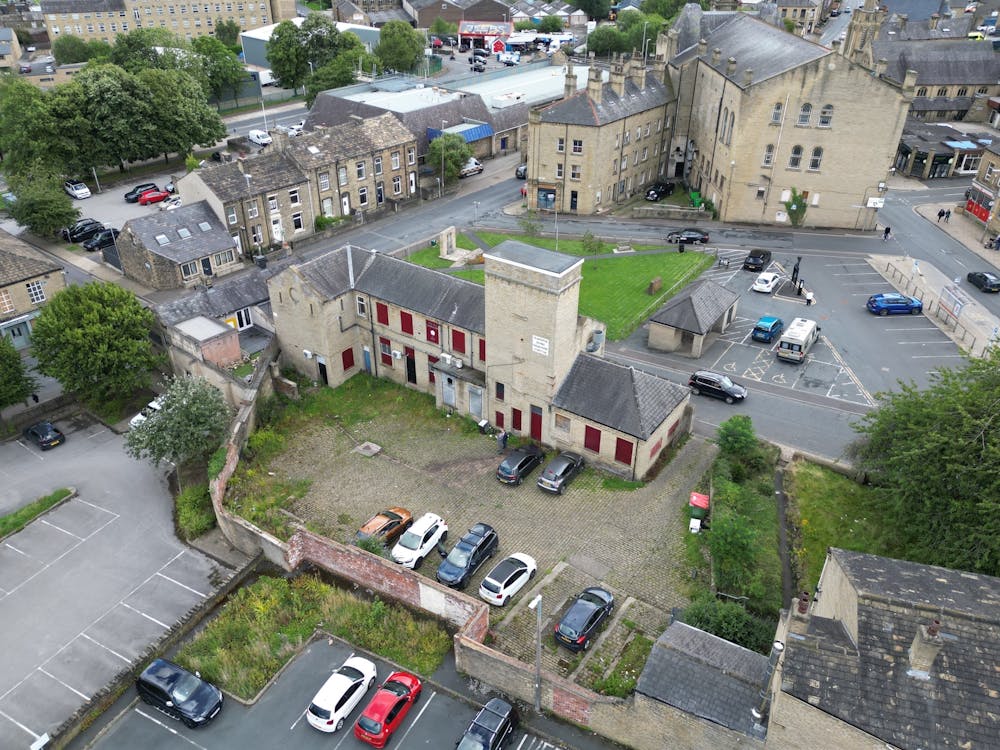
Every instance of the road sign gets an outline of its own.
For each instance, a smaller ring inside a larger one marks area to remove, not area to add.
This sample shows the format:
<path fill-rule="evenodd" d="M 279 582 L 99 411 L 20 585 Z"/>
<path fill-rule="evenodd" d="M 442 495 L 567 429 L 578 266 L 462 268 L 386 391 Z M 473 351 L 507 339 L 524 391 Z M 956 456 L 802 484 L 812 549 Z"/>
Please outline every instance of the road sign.
<path fill-rule="evenodd" d="M 493 52 L 498 53 L 504 52 L 506 48 L 505 42 L 502 39 L 498 38 L 493 41 L 492 46 Z"/>

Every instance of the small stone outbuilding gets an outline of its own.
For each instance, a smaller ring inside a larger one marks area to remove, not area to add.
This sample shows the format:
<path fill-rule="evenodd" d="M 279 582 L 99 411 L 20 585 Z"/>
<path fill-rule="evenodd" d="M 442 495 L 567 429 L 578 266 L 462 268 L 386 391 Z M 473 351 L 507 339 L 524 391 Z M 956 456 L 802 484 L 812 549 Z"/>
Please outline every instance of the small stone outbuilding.
<path fill-rule="evenodd" d="M 664 351 L 674 352 L 697 359 L 716 336 L 724 332 L 735 319 L 738 302 L 737 294 L 710 280 L 704 280 L 689 286 L 672 298 L 649 319 L 648 348 Z"/>

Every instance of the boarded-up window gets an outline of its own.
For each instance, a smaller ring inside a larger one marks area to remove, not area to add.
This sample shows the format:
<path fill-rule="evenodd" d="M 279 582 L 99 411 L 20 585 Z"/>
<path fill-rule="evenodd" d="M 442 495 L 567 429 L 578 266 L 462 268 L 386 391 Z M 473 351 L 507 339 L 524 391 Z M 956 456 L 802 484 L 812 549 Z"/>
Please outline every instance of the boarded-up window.
<path fill-rule="evenodd" d="M 389 313 L 387 305 L 380 302 L 376 302 L 377 322 L 382 325 L 389 325 Z"/>
<path fill-rule="evenodd" d="M 622 438 L 617 438 L 615 453 L 615 458 L 616 462 L 628 465 L 632 464 L 633 444 L 631 442 Z"/>
<path fill-rule="evenodd" d="M 413 317 L 409 312 L 401 311 L 400 314 L 400 320 L 401 330 L 405 333 L 412 335 L 413 333 Z"/>
<path fill-rule="evenodd" d="M 349 348 L 342 351 L 341 357 L 343 370 L 347 371 L 353 368 L 355 364 L 354 353 L 353 348 Z"/>
<path fill-rule="evenodd" d="M 601 431 L 589 425 L 585 426 L 584 445 L 586 449 L 596 453 L 600 453 Z"/>

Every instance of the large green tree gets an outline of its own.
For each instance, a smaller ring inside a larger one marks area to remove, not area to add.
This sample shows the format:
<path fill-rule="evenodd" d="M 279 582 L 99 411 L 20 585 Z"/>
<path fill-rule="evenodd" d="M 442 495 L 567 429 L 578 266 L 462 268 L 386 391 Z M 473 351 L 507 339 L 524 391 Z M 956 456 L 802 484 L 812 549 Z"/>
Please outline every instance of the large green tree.
<path fill-rule="evenodd" d="M 333 60 L 340 52 L 343 45 L 340 33 L 331 19 L 318 13 L 313 13 L 306 18 L 299 29 L 300 38 L 306 53 L 306 60 L 313 65 L 311 69 L 315 70 Z"/>
<path fill-rule="evenodd" d="M 240 49 L 240 43 L 239 36 L 241 32 L 241 28 L 238 22 L 234 20 L 225 20 L 219 17 L 215 21 L 215 38 L 231 50 Z"/>
<path fill-rule="evenodd" d="M 382 70 L 379 59 L 367 51 L 358 37 L 354 33 L 347 32 L 340 35 L 341 49 L 337 56 L 319 68 L 306 80 L 306 105 L 311 107 L 316 97 L 323 91 L 351 84 L 357 80 L 358 69 L 370 74 Z"/>
<path fill-rule="evenodd" d="M 146 68 L 164 67 L 163 51 L 183 48 L 187 45 L 167 29 L 154 27 L 136 29 L 127 33 L 116 36 L 109 61 L 130 72 L 134 73 Z"/>
<path fill-rule="evenodd" d="M 628 51 L 629 46 L 628 37 L 612 25 L 603 25 L 596 28 L 587 38 L 587 51 L 599 57 L 611 53 Z"/>
<path fill-rule="evenodd" d="M 198 83 L 184 71 L 147 69 L 139 73 L 138 77 L 143 87 L 149 93 L 151 108 L 156 114 L 156 128 L 150 135 L 156 148 L 163 154 L 166 162 L 170 153 L 188 154 L 196 144 L 209 146 L 226 136 L 226 128 L 218 113 L 206 103 L 204 93 Z"/>
<path fill-rule="evenodd" d="M 35 380 L 26 370 L 21 356 L 7 336 L 0 334 L 0 410 L 9 406 L 25 401 L 35 388 Z"/>
<path fill-rule="evenodd" d="M 561 33 L 566 31 L 562 19 L 558 16 L 553 15 L 542 18 L 537 28 L 538 32 L 553 33 Z"/>
<path fill-rule="evenodd" d="M 7 176 L 36 171 L 41 163 L 55 168 L 64 166 L 66 154 L 59 148 L 54 137 L 63 129 L 63 123 L 52 114 L 48 95 L 37 87 L 17 77 L 0 78 L 0 150 L 4 158 L 3 167 Z"/>
<path fill-rule="evenodd" d="M 425 45 L 424 35 L 412 28 L 408 23 L 401 21 L 390 21 L 381 28 L 380 40 L 374 51 L 375 55 L 381 60 L 384 67 L 403 72 L 412 70 L 422 58 Z"/>
<path fill-rule="evenodd" d="M 52 51 L 57 61 L 60 65 L 64 65 L 80 63 L 89 60 L 89 48 L 87 42 L 82 38 L 72 35 L 63 35 L 56 38 L 52 44 Z"/>
<path fill-rule="evenodd" d="M 610 10 L 610 4 L 609 0 L 579 0 L 575 3 L 577 7 L 587 13 L 589 18 L 599 20 L 604 19 L 608 17 Z"/>
<path fill-rule="evenodd" d="M 647 56 L 652 49 L 655 53 L 655 41 L 658 33 L 665 23 L 664 19 L 658 15 L 640 12 L 630 11 L 619 16 L 617 20 L 617 28 L 626 38 L 626 51 L 634 50 L 641 55 L 645 44 Z"/>
<path fill-rule="evenodd" d="M 55 235 L 60 229 L 74 223 L 79 216 L 79 211 L 62 187 L 63 179 L 57 168 L 43 162 L 36 162 L 33 169 L 29 167 L 15 174 L 9 175 L 11 187 L 18 199 L 8 208 L 9 215 L 19 224 L 26 227 L 39 237 L 49 237 Z"/>
<path fill-rule="evenodd" d="M 107 402 L 149 386 L 150 371 L 160 364 L 160 358 L 153 352 L 150 333 L 154 320 L 153 313 L 141 305 L 133 293 L 113 283 L 93 282 L 85 285 L 70 286 L 56 294 L 42 309 L 33 326 L 33 352 L 37 360 L 39 372 L 58 379 L 66 391 L 74 392 L 86 401 Z"/>
<path fill-rule="evenodd" d="M 302 38 L 296 25 L 290 21 L 283 21 L 276 26 L 266 45 L 266 54 L 273 73 L 283 87 L 291 88 L 296 92 L 304 83 L 309 73 L 309 61 L 307 49 L 302 43 Z"/>
<path fill-rule="evenodd" d="M 963 369 L 944 368 L 936 372 L 926 390 L 902 382 L 898 391 L 878 395 L 879 407 L 862 418 L 856 428 L 862 435 L 851 451 L 857 465 L 874 485 L 874 501 L 869 515 L 890 551 L 897 557 L 1000 576 L 1000 348 L 994 348 L 986 359 L 971 359 Z"/>
<path fill-rule="evenodd" d="M 445 133 L 430 142 L 426 159 L 426 165 L 433 166 L 439 177 L 442 163 L 442 150 L 444 159 L 445 184 L 457 180 L 461 169 L 472 156 L 472 150 L 464 138 L 455 133 Z"/>
<path fill-rule="evenodd" d="M 232 51 L 218 39 L 210 36 L 202 36 L 193 40 L 191 44 L 193 50 L 201 57 L 202 65 L 205 75 L 207 91 L 216 98 L 217 107 L 221 107 L 221 101 L 226 93 L 231 93 L 235 96 L 241 84 L 247 77 L 247 73 L 240 61 Z"/>

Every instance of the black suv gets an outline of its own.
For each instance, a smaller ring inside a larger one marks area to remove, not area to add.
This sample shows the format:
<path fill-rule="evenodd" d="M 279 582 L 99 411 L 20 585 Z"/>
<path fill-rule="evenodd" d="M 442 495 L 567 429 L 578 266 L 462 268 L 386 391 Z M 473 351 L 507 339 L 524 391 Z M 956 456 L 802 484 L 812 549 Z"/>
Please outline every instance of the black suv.
<path fill-rule="evenodd" d="M 693 373 L 689 379 L 689 387 L 694 395 L 703 394 L 723 399 L 730 404 L 745 399 L 748 389 L 733 382 L 727 375 L 704 370 Z"/>
<path fill-rule="evenodd" d="M 149 182 L 141 184 L 134 187 L 124 195 L 125 202 L 136 203 L 144 192 L 146 192 L 159 189 L 156 183 Z"/>
<path fill-rule="evenodd" d="M 137 691 L 141 699 L 169 716 L 182 721 L 187 726 L 193 728 L 207 724 L 220 712 L 223 704 L 223 694 L 217 687 L 201 679 L 198 673 L 193 674 L 175 664 L 164 659 L 156 659 L 141 673 L 136 682 Z"/>
<path fill-rule="evenodd" d="M 71 226 L 62 229 L 61 234 L 63 238 L 70 242 L 75 243 L 82 242 L 91 238 L 106 227 L 96 219 L 84 218 L 79 220 Z"/>
<path fill-rule="evenodd" d="M 967 281 L 981 290 L 985 292 L 1000 292 L 1000 277 L 990 272 L 971 272 L 967 274 Z"/>
<path fill-rule="evenodd" d="M 494 556 L 498 546 L 498 536 L 492 527 L 483 523 L 477 523 L 459 540 L 445 559 L 440 563 L 436 576 L 438 581 L 452 588 L 464 589 L 472 576 L 485 560 Z"/>
<path fill-rule="evenodd" d="M 499 750 L 513 733 L 517 722 L 517 714 L 512 705 L 499 698 L 492 698 L 479 712 L 461 738 L 456 744 L 457 750 Z"/>
<path fill-rule="evenodd" d="M 88 251 L 96 251 L 115 244 L 116 240 L 120 233 L 116 228 L 106 228 L 101 230 L 83 243 L 84 249 Z"/>
<path fill-rule="evenodd" d="M 753 249 L 748 255 L 743 264 L 743 269 L 753 271 L 762 272 L 771 263 L 772 254 L 770 250 L 762 249 Z"/>
<path fill-rule="evenodd" d="M 660 200 L 661 198 L 672 195 L 675 189 L 675 183 L 671 182 L 659 182 L 648 188 L 645 198 L 646 200 L 655 202 Z"/>

